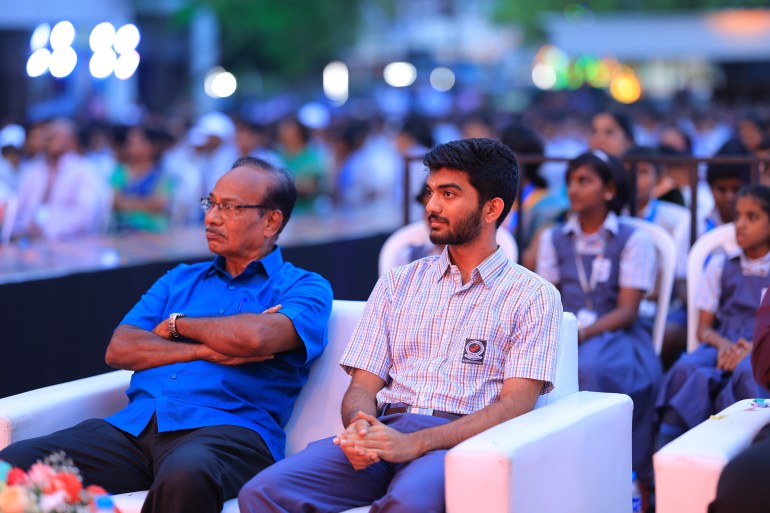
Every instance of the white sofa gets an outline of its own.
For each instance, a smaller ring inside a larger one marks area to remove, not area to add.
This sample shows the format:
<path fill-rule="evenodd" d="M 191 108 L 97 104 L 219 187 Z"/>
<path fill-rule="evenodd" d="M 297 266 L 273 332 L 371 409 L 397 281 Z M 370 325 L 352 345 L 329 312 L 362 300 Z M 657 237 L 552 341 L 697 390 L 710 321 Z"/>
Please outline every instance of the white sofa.
<path fill-rule="evenodd" d="M 770 422 L 770 408 L 751 407 L 751 399 L 746 399 L 732 405 L 687 432 L 662 448 L 653 457 L 656 486 L 656 513 L 706 513 L 709 505 L 715 497 L 717 485 L 721 472 L 727 462 L 748 446 L 762 427 Z"/>
<path fill-rule="evenodd" d="M 534 411 L 493 428 L 460 444 L 449 452 L 446 459 L 447 512 L 590 513 L 617 513 L 630 510 L 631 438 L 632 402 L 626 395 L 577 391 L 577 330 L 574 315 L 565 314 L 557 363 L 556 389 L 540 398 Z M 131 372 L 117 371 L 0 399 L 0 449 L 15 441 L 49 433 L 88 418 L 107 416 L 126 404 L 125 392 Z M 364 302 L 335 301 L 329 327 L 329 347 L 311 370 L 309 381 L 300 396 L 287 429 L 287 454 L 296 453 L 310 441 L 335 434 L 342 429 L 339 413 L 340 400 L 350 380 L 337 364 L 362 309 Z M 124 513 L 138 512 L 147 492 L 116 495 L 115 501 Z M 226 502 L 223 512 L 234 513 L 238 511 L 235 499 Z M 365 512 L 368 506 L 350 511 Z"/>

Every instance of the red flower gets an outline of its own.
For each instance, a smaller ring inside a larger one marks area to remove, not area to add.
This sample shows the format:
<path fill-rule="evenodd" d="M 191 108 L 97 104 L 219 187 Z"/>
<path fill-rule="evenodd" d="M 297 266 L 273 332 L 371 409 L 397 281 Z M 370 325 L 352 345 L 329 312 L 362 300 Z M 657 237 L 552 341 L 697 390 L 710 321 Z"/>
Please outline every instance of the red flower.
<path fill-rule="evenodd" d="M 82 489 L 82 484 L 78 477 L 70 473 L 57 473 L 49 484 L 49 485 L 44 488 L 44 493 L 52 493 L 59 490 L 64 490 L 66 493 L 66 502 L 70 504 L 75 504 L 80 502 L 80 493 Z"/>
<path fill-rule="evenodd" d="M 27 474 L 20 468 L 14 466 L 8 473 L 6 481 L 9 486 L 18 485 L 23 485 L 27 480 Z"/>

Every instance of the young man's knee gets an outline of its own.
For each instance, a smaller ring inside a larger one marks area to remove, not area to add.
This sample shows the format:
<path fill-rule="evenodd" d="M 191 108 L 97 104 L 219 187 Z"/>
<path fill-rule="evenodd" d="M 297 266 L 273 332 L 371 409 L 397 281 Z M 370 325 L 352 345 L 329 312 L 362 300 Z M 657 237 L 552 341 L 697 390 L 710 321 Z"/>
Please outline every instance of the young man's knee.
<path fill-rule="evenodd" d="M 241 513 L 252 513 L 267 511 L 271 511 L 271 507 L 275 510 L 280 510 L 278 506 L 278 494 L 282 494 L 286 492 L 286 483 L 275 473 L 270 470 L 276 466 L 272 466 L 262 471 L 245 484 L 241 489 L 238 495 L 238 500 L 239 508 Z"/>

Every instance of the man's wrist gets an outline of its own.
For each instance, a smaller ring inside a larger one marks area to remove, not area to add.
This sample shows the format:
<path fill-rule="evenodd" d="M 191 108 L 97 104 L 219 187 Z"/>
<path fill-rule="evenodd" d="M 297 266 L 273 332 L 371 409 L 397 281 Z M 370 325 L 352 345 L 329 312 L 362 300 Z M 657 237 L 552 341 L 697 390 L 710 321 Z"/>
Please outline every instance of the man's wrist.
<path fill-rule="evenodd" d="M 427 434 L 425 429 L 413 432 L 407 434 L 408 446 L 411 447 L 414 452 L 413 459 L 420 457 L 435 448 L 431 447 L 429 434 Z"/>
<path fill-rule="evenodd" d="M 168 328 L 170 335 L 172 339 L 178 339 L 182 338 L 178 330 L 177 320 L 186 316 L 182 313 L 171 313 L 168 319 Z"/>

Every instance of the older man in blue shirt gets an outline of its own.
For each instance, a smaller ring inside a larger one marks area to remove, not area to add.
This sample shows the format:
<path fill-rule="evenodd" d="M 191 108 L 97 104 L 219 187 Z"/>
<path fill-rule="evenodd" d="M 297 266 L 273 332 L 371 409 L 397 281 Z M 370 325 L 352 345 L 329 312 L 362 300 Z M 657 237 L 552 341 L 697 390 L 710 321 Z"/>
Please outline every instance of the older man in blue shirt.
<path fill-rule="evenodd" d="M 64 450 L 81 470 L 85 483 L 100 484 L 113 494 L 150 488 L 142 512 L 219 512 L 225 500 L 232 498 L 250 477 L 284 456 L 285 437 L 282 428 L 289 419 L 295 399 L 307 379 L 309 367 L 327 345 L 326 328 L 331 308 L 332 295 L 329 283 L 317 275 L 284 262 L 276 240 L 290 216 L 297 194 L 291 176 L 260 159 L 248 157 L 237 160 L 230 171 L 220 178 L 209 197 L 201 200 L 209 249 L 217 255 L 213 262 L 178 266 L 157 281 L 119 324 L 107 349 L 106 359 L 111 366 L 135 371 L 128 391 L 129 405 L 108 419 L 93 419 L 51 435 L 14 444 L 0 452 L 0 459 L 25 468 L 54 451 Z"/>

